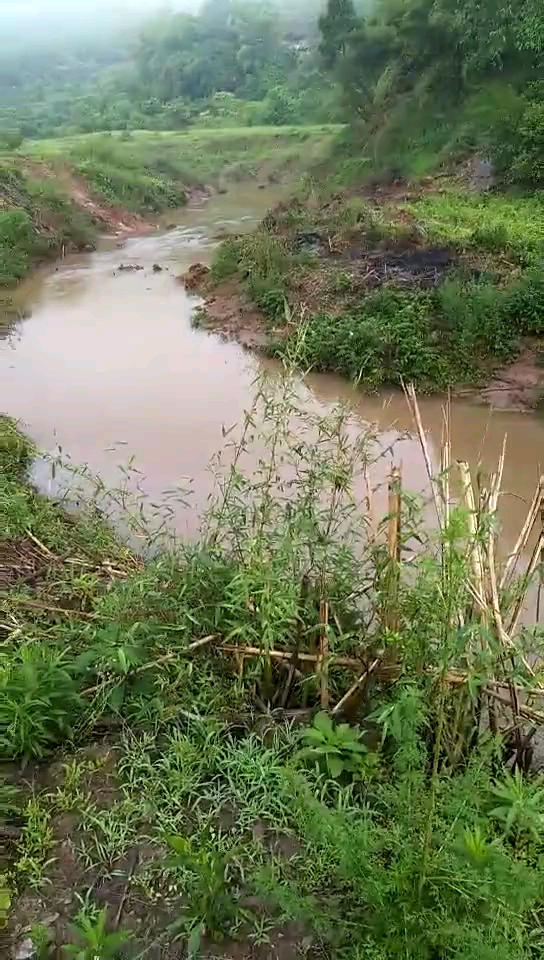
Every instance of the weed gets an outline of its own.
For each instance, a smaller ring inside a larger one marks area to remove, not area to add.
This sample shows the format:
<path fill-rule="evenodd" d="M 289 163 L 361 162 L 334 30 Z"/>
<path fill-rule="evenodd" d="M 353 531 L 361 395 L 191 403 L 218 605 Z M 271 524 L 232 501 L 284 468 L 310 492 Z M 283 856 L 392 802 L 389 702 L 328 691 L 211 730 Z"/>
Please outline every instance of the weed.
<path fill-rule="evenodd" d="M 359 732 L 345 723 L 335 725 L 331 718 L 326 713 L 322 712 L 314 716 L 313 724 L 304 731 L 302 736 L 305 746 L 298 753 L 298 759 L 314 761 L 332 778 L 339 779 L 345 774 L 354 775 L 362 775 L 364 767 L 364 758 L 368 751 L 361 740 Z"/>
<path fill-rule="evenodd" d="M 332 960 L 364 958 L 533 960 L 542 944 L 541 783 L 519 774 L 503 779 L 497 772 L 502 745 L 480 713 L 488 685 L 502 678 L 533 682 L 513 639 L 505 665 L 504 645 L 474 599 L 471 546 L 486 543 L 496 527 L 496 514 L 479 511 L 477 537 L 470 535 L 468 512 L 448 502 L 448 516 L 439 531 L 425 527 L 414 500 L 401 502 L 400 560 L 395 562 L 395 627 L 390 620 L 392 559 L 387 549 L 390 518 L 375 530 L 357 499 L 355 478 L 371 469 L 377 454 L 372 430 L 354 433 L 347 408 L 326 415 L 301 412 L 297 382 L 282 376 L 262 382 L 236 441 L 212 465 L 218 493 L 203 520 L 200 543 L 163 552 L 144 565 L 133 560 L 86 513 L 69 525 L 59 509 L 31 493 L 23 474 L 27 451 L 11 426 L 2 454 L 9 468 L 5 510 L 14 528 L 19 523 L 22 500 L 27 528 L 36 528 L 58 553 L 85 547 L 85 557 L 124 557 L 124 576 L 107 584 L 75 577 L 76 604 L 50 612 L 19 604 L 20 590 L 7 594 L 5 622 L 18 622 L 2 648 L 6 666 L 2 706 L 22 755 L 84 739 L 103 724 L 115 740 L 108 786 L 96 788 L 87 761 L 65 757 L 61 787 L 29 800 L 6 884 L 23 893 L 61 875 L 61 862 L 50 868 L 57 814 L 74 807 L 80 812 L 77 837 L 70 850 L 79 868 L 110 880 L 135 847 L 140 857 L 126 888 L 138 887 L 139 908 L 131 913 L 148 951 L 182 936 L 195 956 L 210 941 L 234 935 L 265 943 L 273 924 L 290 923 Z M 364 663 L 384 649 L 392 669 L 367 675 L 368 687 L 351 703 L 349 727 L 322 713 L 301 733 L 292 724 L 313 711 L 323 692 L 323 674 L 315 669 L 316 641 L 323 635 L 323 597 L 329 605 L 327 693 L 332 706 L 353 686 L 353 673 L 342 663 Z M 123 945 L 102 912 L 86 899 L 69 952 L 86 960 L 111 956 Z M 69 598 L 71 577 L 60 563 L 50 570 L 47 593 Z M 377 298 L 382 324 L 393 324 L 400 298 Z M 249 476 L 242 468 L 250 443 L 265 451 Z M 524 654 L 538 662 L 539 636 L 524 631 Z M 413 332 L 425 319 L 410 302 L 402 321 Z M 176 917 L 167 929 L 150 932 L 147 915 Z M 519 588 L 515 580 L 500 604 L 512 604 Z M 432 292 L 425 298 L 425 312 L 437 306 Z M 2 745 L 15 753 L 11 733 Z"/>
<path fill-rule="evenodd" d="M 544 832 L 544 784 L 535 784 L 526 781 L 519 770 L 515 770 L 513 774 L 508 776 L 501 782 L 492 787 L 491 792 L 494 803 L 488 815 L 502 824 L 506 835 L 513 833 L 529 833 L 538 841 Z"/>
<path fill-rule="evenodd" d="M 34 796 L 28 801 L 24 810 L 25 823 L 21 837 L 17 844 L 16 876 L 33 888 L 39 888 L 46 878 L 47 867 L 54 861 L 48 857 L 53 845 L 53 833 L 51 825 L 51 812 L 40 796 Z"/>
<path fill-rule="evenodd" d="M 78 942 L 64 945 L 62 953 L 77 960 L 112 960 L 117 956 L 119 949 L 129 938 L 129 934 L 124 931 L 107 931 L 108 912 L 106 906 L 102 910 L 86 908 L 84 905 L 79 912 L 72 927 L 73 935 Z"/>
<path fill-rule="evenodd" d="M 169 845 L 174 854 L 174 865 L 184 871 L 188 876 L 186 887 L 188 899 L 187 913 L 184 919 L 188 935 L 190 951 L 194 954 L 198 951 L 201 937 L 205 934 L 220 938 L 233 930 L 238 916 L 238 908 L 229 883 L 229 877 L 234 861 L 234 850 L 225 851 L 221 850 L 221 837 L 207 832 L 199 835 L 198 840 L 177 836 L 168 837 Z"/>
<path fill-rule="evenodd" d="M 0 754 L 5 760 L 20 757 L 42 757 L 58 743 L 71 735 L 73 724 L 81 708 L 81 703 L 76 684 L 68 669 L 68 662 L 64 654 L 45 646 L 30 643 L 20 646 L 13 658 L 5 658 L 0 668 L 0 688 L 4 693 L 0 707 Z"/>

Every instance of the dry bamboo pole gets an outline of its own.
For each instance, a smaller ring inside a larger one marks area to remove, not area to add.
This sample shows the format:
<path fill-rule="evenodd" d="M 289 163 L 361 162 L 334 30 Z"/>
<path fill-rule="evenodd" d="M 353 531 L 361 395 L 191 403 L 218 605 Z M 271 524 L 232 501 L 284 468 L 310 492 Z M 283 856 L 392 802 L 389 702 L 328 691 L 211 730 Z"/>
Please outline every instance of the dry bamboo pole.
<path fill-rule="evenodd" d="M 518 715 L 528 719 L 534 720 L 540 724 L 544 724 L 544 712 L 537 711 L 532 708 L 522 704 L 518 704 Z M 503 697 L 495 690 L 491 687 L 486 686 L 482 690 L 490 697 L 491 697 L 504 706 L 511 709 L 511 701 Z"/>
<path fill-rule="evenodd" d="M 371 665 L 362 673 L 334 707 L 332 711 L 333 716 L 340 714 L 346 705 L 363 685 L 374 671 L 380 662 L 380 658 L 375 658 Z"/>
<path fill-rule="evenodd" d="M 469 464 L 464 461 L 458 461 L 457 464 L 460 476 L 464 501 L 467 509 L 467 520 L 470 536 L 469 548 L 470 558 L 476 589 L 482 599 L 486 604 L 486 596 L 482 556 L 480 545 L 477 541 L 478 533 L 477 512 Z"/>
<path fill-rule="evenodd" d="M 519 591 L 507 629 L 511 637 L 513 635 L 518 625 L 527 591 L 529 584 L 538 564 L 544 545 L 544 534 L 541 533 L 533 551 L 528 567 L 523 576 L 523 589 Z"/>
<path fill-rule="evenodd" d="M 539 578 L 536 606 L 536 623 L 540 623 L 541 601 L 541 595 L 544 582 L 544 543 L 540 553 Z M 540 533 L 541 539 L 544 535 L 544 502 L 541 500 L 540 515 Z"/>
<path fill-rule="evenodd" d="M 244 657 L 265 657 L 273 659 L 286 660 L 291 661 L 293 657 L 292 651 L 272 649 L 264 651 L 261 647 L 231 644 L 221 644 L 216 648 L 218 652 L 235 653 L 242 653 Z M 341 657 L 332 656 L 329 660 L 329 664 L 355 670 L 360 670 L 364 662 L 363 658 L 345 657 Z M 299 652 L 297 656 L 298 660 L 303 663 L 317 664 L 320 655 L 303 652 Z M 383 657 L 383 651 L 378 653 L 379 657 Z"/>
<path fill-rule="evenodd" d="M 544 475 L 542 475 L 539 480 L 534 496 L 523 526 L 513 550 L 509 556 L 504 569 L 499 585 L 499 589 L 501 593 L 509 588 L 511 580 L 514 574 L 517 563 L 527 544 L 536 520 L 536 518 L 544 502 Z"/>
<path fill-rule="evenodd" d="M 423 427 L 416 393 L 413 384 L 409 384 L 407 387 L 403 385 L 404 391 L 412 418 L 417 431 L 420 444 L 430 485 L 438 521 L 439 527 L 443 531 L 444 525 L 444 518 L 439 489 L 432 466 L 427 441 Z"/>
<path fill-rule="evenodd" d="M 441 450 L 441 466 L 440 486 L 443 503 L 445 528 L 448 527 L 450 516 L 450 481 L 451 459 L 451 398 L 449 394 L 446 406 L 442 410 L 443 424 Z"/>
<path fill-rule="evenodd" d="M 387 574 L 387 595 L 384 619 L 384 627 L 390 631 L 395 632 L 399 629 L 399 618 L 398 601 L 400 572 L 401 548 L 401 470 L 397 467 L 392 467 L 388 491 L 388 509 L 387 548 L 389 560 Z"/>

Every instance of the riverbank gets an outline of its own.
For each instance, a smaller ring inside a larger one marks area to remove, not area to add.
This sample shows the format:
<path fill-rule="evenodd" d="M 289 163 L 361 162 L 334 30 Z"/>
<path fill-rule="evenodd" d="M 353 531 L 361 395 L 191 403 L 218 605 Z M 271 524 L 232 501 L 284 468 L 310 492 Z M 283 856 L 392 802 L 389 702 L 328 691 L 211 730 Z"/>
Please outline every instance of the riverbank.
<path fill-rule="evenodd" d="M 219 249 L 204 287 L 206 311 L 199 312 L 198 323 L 261 345 L 277 356 L 296 353 L 300 367 L 341 373 L 371 390 L 412 379 L 422 391 L 489 386 L 483 397 L 502 396 L 502 406 L 527 409 L 538 404 L 541 394 L 540 338 L 544 329 L 544 210 L 542 198 L 461 192 L 460 184 L 430 180 L 417 184 L 395 183 L 387 187 L 353 189 L 322 200 L 311 191 L 271 212 L 254 236 L 227 239 Z"/>
<path fill-rule="evenodd" d="M 245 130 L 206 130 L 172 134 L 141 131 L 121 134 L 93 134 L 25 144 L 15 153 L 0 155 L 0 287 L 9 287 L 28 274 L 35 264 L 71 251 L 92 249 L 97 235 L 105 232 L 121 238 L 152 229 L 159 215 L 183 205 L 196 191 L 225 189 L 229 185 L 245 178 L 260 179 L 263 185 L 293 178 L 302 172 L 309 157 L 318 157 L 325 152 L 337 128 L 324 126 L 305 128 L 256 128 Z"/>
<path fill-rule="evenodd" d="M 510 776 L 501 766 L 514 750 L 507 738 L 490 741 L 483 709 L 503 725 L 505 661 L 489 652 L 490 622 L 474 601 L 465 512 L 453 511 L 445 543 L 419 528 L 423 552 L 405 565 L 416 520 L 409 497 L 404 508 L 396 474 L 388 519 L 371 531 L 351 505 L 352 480 L 371 459 L 371 435 L 350 442 L 344 417 L 311 419 L 311 437 L 300 426 L 288 440 L 297 402 L 288 377 L 282 384 L 261 382 L 255 401 L 267 411 L 259 433 L 267 456 L 256 475 L 227 471 L 212 500 L 200 542 L 188 548 L 173 544 L 150 561 L 133 555 L 112 533 L 91 501 L 74 517 L 34 492 L 26 476 L 36 450 L 9 420 L 0 420 L 0 495 L 3 579 L 0 744 L 6 777 L 0 788 L 4 818 L 3 938 L 7 956 L 53 957 L 67 943 L 108 956 L 193 956 L 253 960 L 394 955 L 400 948 L 410 960 L 446 955 L 452 940 L 481 958 L 490 945 L 502 960 L 525 960 L 544 930 L 544 900 L 541 858 L 541 790 L 531 774 Z M 498 596 L 504 625 L 526 587 L 521 577 Z M 513 645 L 515 680 L 538 687 L 538 673 L 529 675 Z M 287 479 L 273 452 L 281 436 L 293 474 Z M 520 688 L 517 707 L 533 720 L 541 714 Z M 516 749 L 520 767 L 529 769 L 531 737 Z M 476 515 L 476 529 L 498 530 L 484 513 Z M 451 613 L 463 608 L 463 642 Z M 443 590 L 442 563 L 448 563 L 448 591 Z M 536 638 L 525 632 L 525 657 Z M 239 442 L 236 465 L 250 441 Z"/>

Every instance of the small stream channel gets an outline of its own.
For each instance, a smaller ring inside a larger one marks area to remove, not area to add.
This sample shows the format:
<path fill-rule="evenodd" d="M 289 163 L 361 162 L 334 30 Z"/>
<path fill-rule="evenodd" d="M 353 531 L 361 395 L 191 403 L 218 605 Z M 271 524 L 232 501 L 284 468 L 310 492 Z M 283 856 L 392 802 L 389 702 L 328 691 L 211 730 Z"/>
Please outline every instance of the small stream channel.
<path fill-rule="evenodd" d="M 53 267 L 39 271 L 16 291 L 15 301 L 29 316 L 17 323 L 0 343 L 0 410 L 20 420 L 41 449 L 53 452 L 59 445 L 74 463 L 85 463 L 109 485 L 119 482 L 119 466 L 133 456 L 145 493 L 160 503 L 165 491 L 189 482 L 194 492 L 191 507 L 178 510 L 172 522 L 179 533 L 193 535 L 212 486 L 208 461 L 224 445 L 222 427 L 238 422 L 251 402 L 254 379 L 265 361 L 234 343 L 191 326 L 190 316 L 198 301 L 175 278 L 196 261 L 209 262 L 218 234 L 252 228 L 282 195 L 281 189 L 242 185 L 206 201 L 201 201 L 175 215 L 176 228 L 130 240 L 119 250 L 115 240 L 104 240 L 96 253 L 69 257 Z M 495 469 L 505 433 L 508 437 L 502 513 L 507 543 L 514 541 L 535 488 L 544 453 L 544 420 L 537 415 L 491 411 L 486 407 L 457 401 L 452 404 L 452 458 L 482 462 L 484 468 Z M 404 398 L 397 392 L 368 398 L 335 375 L 311 375 L 300 388 L 305 405 L 326 412 L 340 398 L 350 403 L 354 424 L 376 423 L 385 446 L 395 442 L 395 456 L 402 465 L 404 486 L 418 492 L 426 488 L 425 467 Z M 442 399 L 421 398 L 422 419 L 437 463 L 442 424 Z M 37 464 L 36 480 L 43 489 L 49 489 L 50 468 Z M 120 263 L 141 265 L 141 271 L 119 271 Z M 164 269 L 153 272 L 155 262 Z"/>

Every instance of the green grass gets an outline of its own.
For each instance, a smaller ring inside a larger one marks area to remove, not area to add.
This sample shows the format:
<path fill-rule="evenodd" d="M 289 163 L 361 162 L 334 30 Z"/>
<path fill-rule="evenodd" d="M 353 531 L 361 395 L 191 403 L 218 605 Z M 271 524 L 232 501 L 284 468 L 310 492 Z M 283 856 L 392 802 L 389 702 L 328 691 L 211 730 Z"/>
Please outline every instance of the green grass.
<path fill-rule="evenodd" d="M 85 960 L 177 948 L 181 953 L 230 957 L 235 951 L 278 950 L 281 942 L 337 960 L 437 960 L 537 960 L 544 944 L 544 789 L 538 776 L 504 771 L 507 743 L 488 731 L 486 688 L 496 678 L 534 685 L 540 681 L 541 636 L 527 627 L 522 646 L 538 676 L 530 676 L 514 642 L 506 665 L 501 637 L 474 601 L 467 512 L 454 506 L 442 536 L 425 528 L 412 497 L 402 502 L 401 557 L 412 556 L 408 565 L 387 555 L 387 518 L 376 540 L 354 497 L 355 480 L 376 458 L 373 431 L 353 438 L 347 409 L 321 417 L 299 410 L 296 384 L 288 377 L 263 380 L 223 469 L 197 545 L 172 544 L 141 563 L 116 540 L 90 497 L 76 518 L 34 493 L 25 476 L 35 450 L 10 420 L 0 420 L 0 502 L 3 510 L 4 556 L 19 558 L 24 544 L 34 548 L 33 575 L 16 576 L 2 602 L 0 729 L 2 760 L 11 762 L 18 786 L 0 785 L 0 799 L 13 832 L 3 885 L 10 890 L 8 944 L 30 934 L 49 957 L 63 946 Z M 291 665 L 268 656 L 275 649 L 309 655 L 326 629 L 329 653 L 326 689 L 331 709 L 353 684 L 354 674 L 340 658 L 363 656 L 358 671 L 376 663 L 347 710 L 333 716 L 321 707 L 324 674 L 299 656 Z M 516 580 L 498 597 L 504 623 L 523 586 Z M 223 642 L 257 647 L 261 653 L 238 660 L 220 649 Z M 496 516 L 477 515 L 478 536 L 498 536 Z M 264 452 L 253 475 L 241 470 L 250 445 Z M 40 778 L 18 777 L 19 765 L 40 760 Z M 450 673 L 466 673 L 467 683 L 445 684 Z"/>
<path fill-rule="evenodd" d="M 440 194 L 424 196 L 419 199 L 402 205 L 402 209 L 414 214 L 425 235 L 431 243 L 452 244 L 463 249 L 475 249 L 493 253 L 511 253 L 526 259 L 538 256 L 540 263 L 544 263 L 544 203 L 539 193 L 529 197 L 510 195 L 464 196 L 451 190 Z"/>
<path fill-rule="evenodd" d="M 292 180 L 301 174 L 312 159 L 325 155 L 338 130 L 335 126 L 310 127 L 264 127 L 191 131 L 185 133 L 145 132 L 82 135 L 51 140 L 25 142 L 17 153 L 0 154 L 0 197 L 5 207 L 0 216 L 0 285 L 9 286 L 24 277 L 38 260 L 56 257 L 63 248 L 85 248 L 91 245 L 96 228 L 87 212 L 78 208 L 68 197 L 70 179 L 76 176 L 84 181 L 92 196 L 106 204 L 144 215 L 154 215 L 169 208 L 183 206 L 192 186 L 221 186 L 225 183 L 259 178 L 263 181 Z"/>
<path fill-rule="evenodd" d="M 312 160 L 325 156 L 340 127 L 326 126 L 308 127 L 263 127 L 191 130 L 186 132 L 170 132 L 135 131 L 130 134 L 91 134 L 23 144 L 22 150 L 32 156 L 47 159 L 62 157 L 80 159 L 98 153 L 108 153 L 112 160 L 124 166 L 147 167 L 150 172 L 164 175 L 187 185 L 216 183 L 218 178 L 240 180 L 257 176 L 263 168 L 272 176 L 301 174 Z"/>

